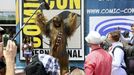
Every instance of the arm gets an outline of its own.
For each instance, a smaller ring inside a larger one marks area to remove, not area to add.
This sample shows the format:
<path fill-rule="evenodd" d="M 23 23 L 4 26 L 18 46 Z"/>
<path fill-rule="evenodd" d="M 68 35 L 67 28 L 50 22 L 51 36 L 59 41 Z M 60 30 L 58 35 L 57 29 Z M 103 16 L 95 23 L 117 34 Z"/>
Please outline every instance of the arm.
<path fill-rule="evenodd" d="M 47 35 L 45 36 L 49 36 L 50 29 L 49 26 L 46 21 L 47 21 L 47 20 L 43 14 L 44 13 L 38 12 L 36 17 L 35 18 L 36 23 L 39 27 L 41 29 L 41 33 Z"/>
<path fill-rule="evenodd" d="M 15 71 L 14 66 L 15 62 L 15 58 L 17 50 L 17 48 L 14 42 L 10 40 L 9 39 L 6 47 L 6 51 L 5 49 L 3 53 L 4 54 L 6 65 L 6 75 L 15 75 Z"/>
<path fill-rule="evenodd" d="M 85 73 L 87 75 L 93 75 L 94 74 L 95 66 L 95 62 L 94 58 L 91 58 L 94 56 L 88 56 L 85 61 L 84 67 Z"/>
<path fill-rule="evenodd" d="M 116 48 L 114 52 L 114 56 L 112 64 L 114 68 L 115 67 L 113 70 L 116 70 L 120 68 L 121 66 L 121 64 L 124 59 L 124 54 L 123 50 L 119 49 L 121 48 Z"/>
<path fill-rule="evenodd" d="M 124 37 L 121 33 L 120 35 L 120 40 L 123 42 L 130 43 L 128 42 L 132 39 L 128 38 L 124 38 Z"/>
<path fill-rule="evenodd" d="M 77 21 L 77 14 L 70 13 L 68 16 L 67 22 L 66 25 L 66 29 L 65 27 L 67 35 L 70 36 L 73 34 L 76 29 Z"/>

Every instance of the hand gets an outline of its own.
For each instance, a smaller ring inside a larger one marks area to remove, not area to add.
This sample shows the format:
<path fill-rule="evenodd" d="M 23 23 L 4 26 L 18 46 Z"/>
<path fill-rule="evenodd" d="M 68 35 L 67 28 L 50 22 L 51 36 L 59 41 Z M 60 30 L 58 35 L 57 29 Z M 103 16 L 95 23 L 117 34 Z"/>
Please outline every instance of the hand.
<path fill-rule="evenodd" d="M 8 63 L 13 62 L 14 63 L 15 58 L 17 50 L 17 47 L 13 41 L 9 40 L 8 40 L 6 48 L 7 49 L 3 51 L 3 52 L 6 62 L 10 62 Z"/>
<path fill-rule="evenodd" d="M 121 28 L 119 27 L 117 27 L 117 30 L 120 34 L 121 32 Z"/>
<path fill-rule="evenodd" d="M 75 25 L 76 25 L 77 21 L 77 14 L 71 13 L 68 15 L 68 22 L 69 24 L 67 25 L 72 25 L 70 26 Z"/>
<path fill-rule="evenodd" d="M 3 55 L 3 42 L 0 42 L 0 59 Z"/>

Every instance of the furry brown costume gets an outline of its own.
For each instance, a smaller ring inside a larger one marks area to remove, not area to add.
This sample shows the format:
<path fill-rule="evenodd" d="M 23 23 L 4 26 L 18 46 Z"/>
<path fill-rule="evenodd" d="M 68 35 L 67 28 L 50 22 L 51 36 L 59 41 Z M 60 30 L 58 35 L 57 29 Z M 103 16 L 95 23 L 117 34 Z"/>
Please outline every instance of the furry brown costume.
<path fill-rule="evenodd" d="M 45 22 L 47 21 L 43 14 L 41 13 L 37 13 L 36 20 L 37 25 L 38 25 L 43 33 L 44 34 L 48 37 L 50 38 L 50 46 L 52 53 L 53 56 L 59 59 L 59 60 L 61 75 L 64 75 L 65 72 L 68 71 L 68 62 L 69 64 L 68 57 L 69 57 L 66 51 L 67 42 L 67 38 L 71 37 L 74 32 L 76 29 L 76 27 L 77 15 L 72 13 L 69 13 L 66 24 L 61 17 L 62 16 L 56 16 L 52 19 L 50 23 Z"/>

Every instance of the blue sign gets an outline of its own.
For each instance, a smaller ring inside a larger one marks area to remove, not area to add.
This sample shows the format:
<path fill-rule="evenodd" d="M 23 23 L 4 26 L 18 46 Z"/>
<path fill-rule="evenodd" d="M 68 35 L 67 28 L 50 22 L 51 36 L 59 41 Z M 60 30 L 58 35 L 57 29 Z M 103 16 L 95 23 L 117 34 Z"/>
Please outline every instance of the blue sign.
<path fill-rule="evenodd" d="M 84 17 L 85 21 L 84 25 L 85 27 L 85 32 L 84 30 L 85 34 L 84 33 L 85 37 L 89 32 L 89 31 L 93 30 L 97 31 L 102 35 L 106 35 L 110 32 L 118 29 L 119 28 L 121 30 L 126 30 L 130 31 L 130 27 L 133 23 L 134 25 L 134 18 L 133 20 L 134 14 L 134 0 L 83 0 L 85 1 L 84 4 L 85 2 L 84 11 L 84 15 L 85 13 Z M 85 46 L 86 54 L 90 53 L 89 52 L 89 47 L 88 49 L 86 44 Z"/>

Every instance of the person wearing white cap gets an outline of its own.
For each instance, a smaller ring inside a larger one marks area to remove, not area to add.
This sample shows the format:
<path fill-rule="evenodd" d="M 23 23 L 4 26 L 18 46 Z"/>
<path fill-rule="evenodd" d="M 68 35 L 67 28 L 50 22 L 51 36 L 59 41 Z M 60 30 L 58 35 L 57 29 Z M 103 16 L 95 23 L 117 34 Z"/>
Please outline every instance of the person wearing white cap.
<path fill-rule="evenodd" d="M 98 32 L 94 31 L 90 31 L 90 32 L 85 38 L 85 39 L 88 44 L 88 45 L 91 49 L 91 51 L 86 58 L 84 65 L 84 68 L 86 75 L 111 75 L 111 68 L 112 62 L 112 58 L 109 53 L 107 53 L 104 49 L 100 47 L 100 43 L 102 43 L 103 39 L 102 41 L 101 36 Z"/>

